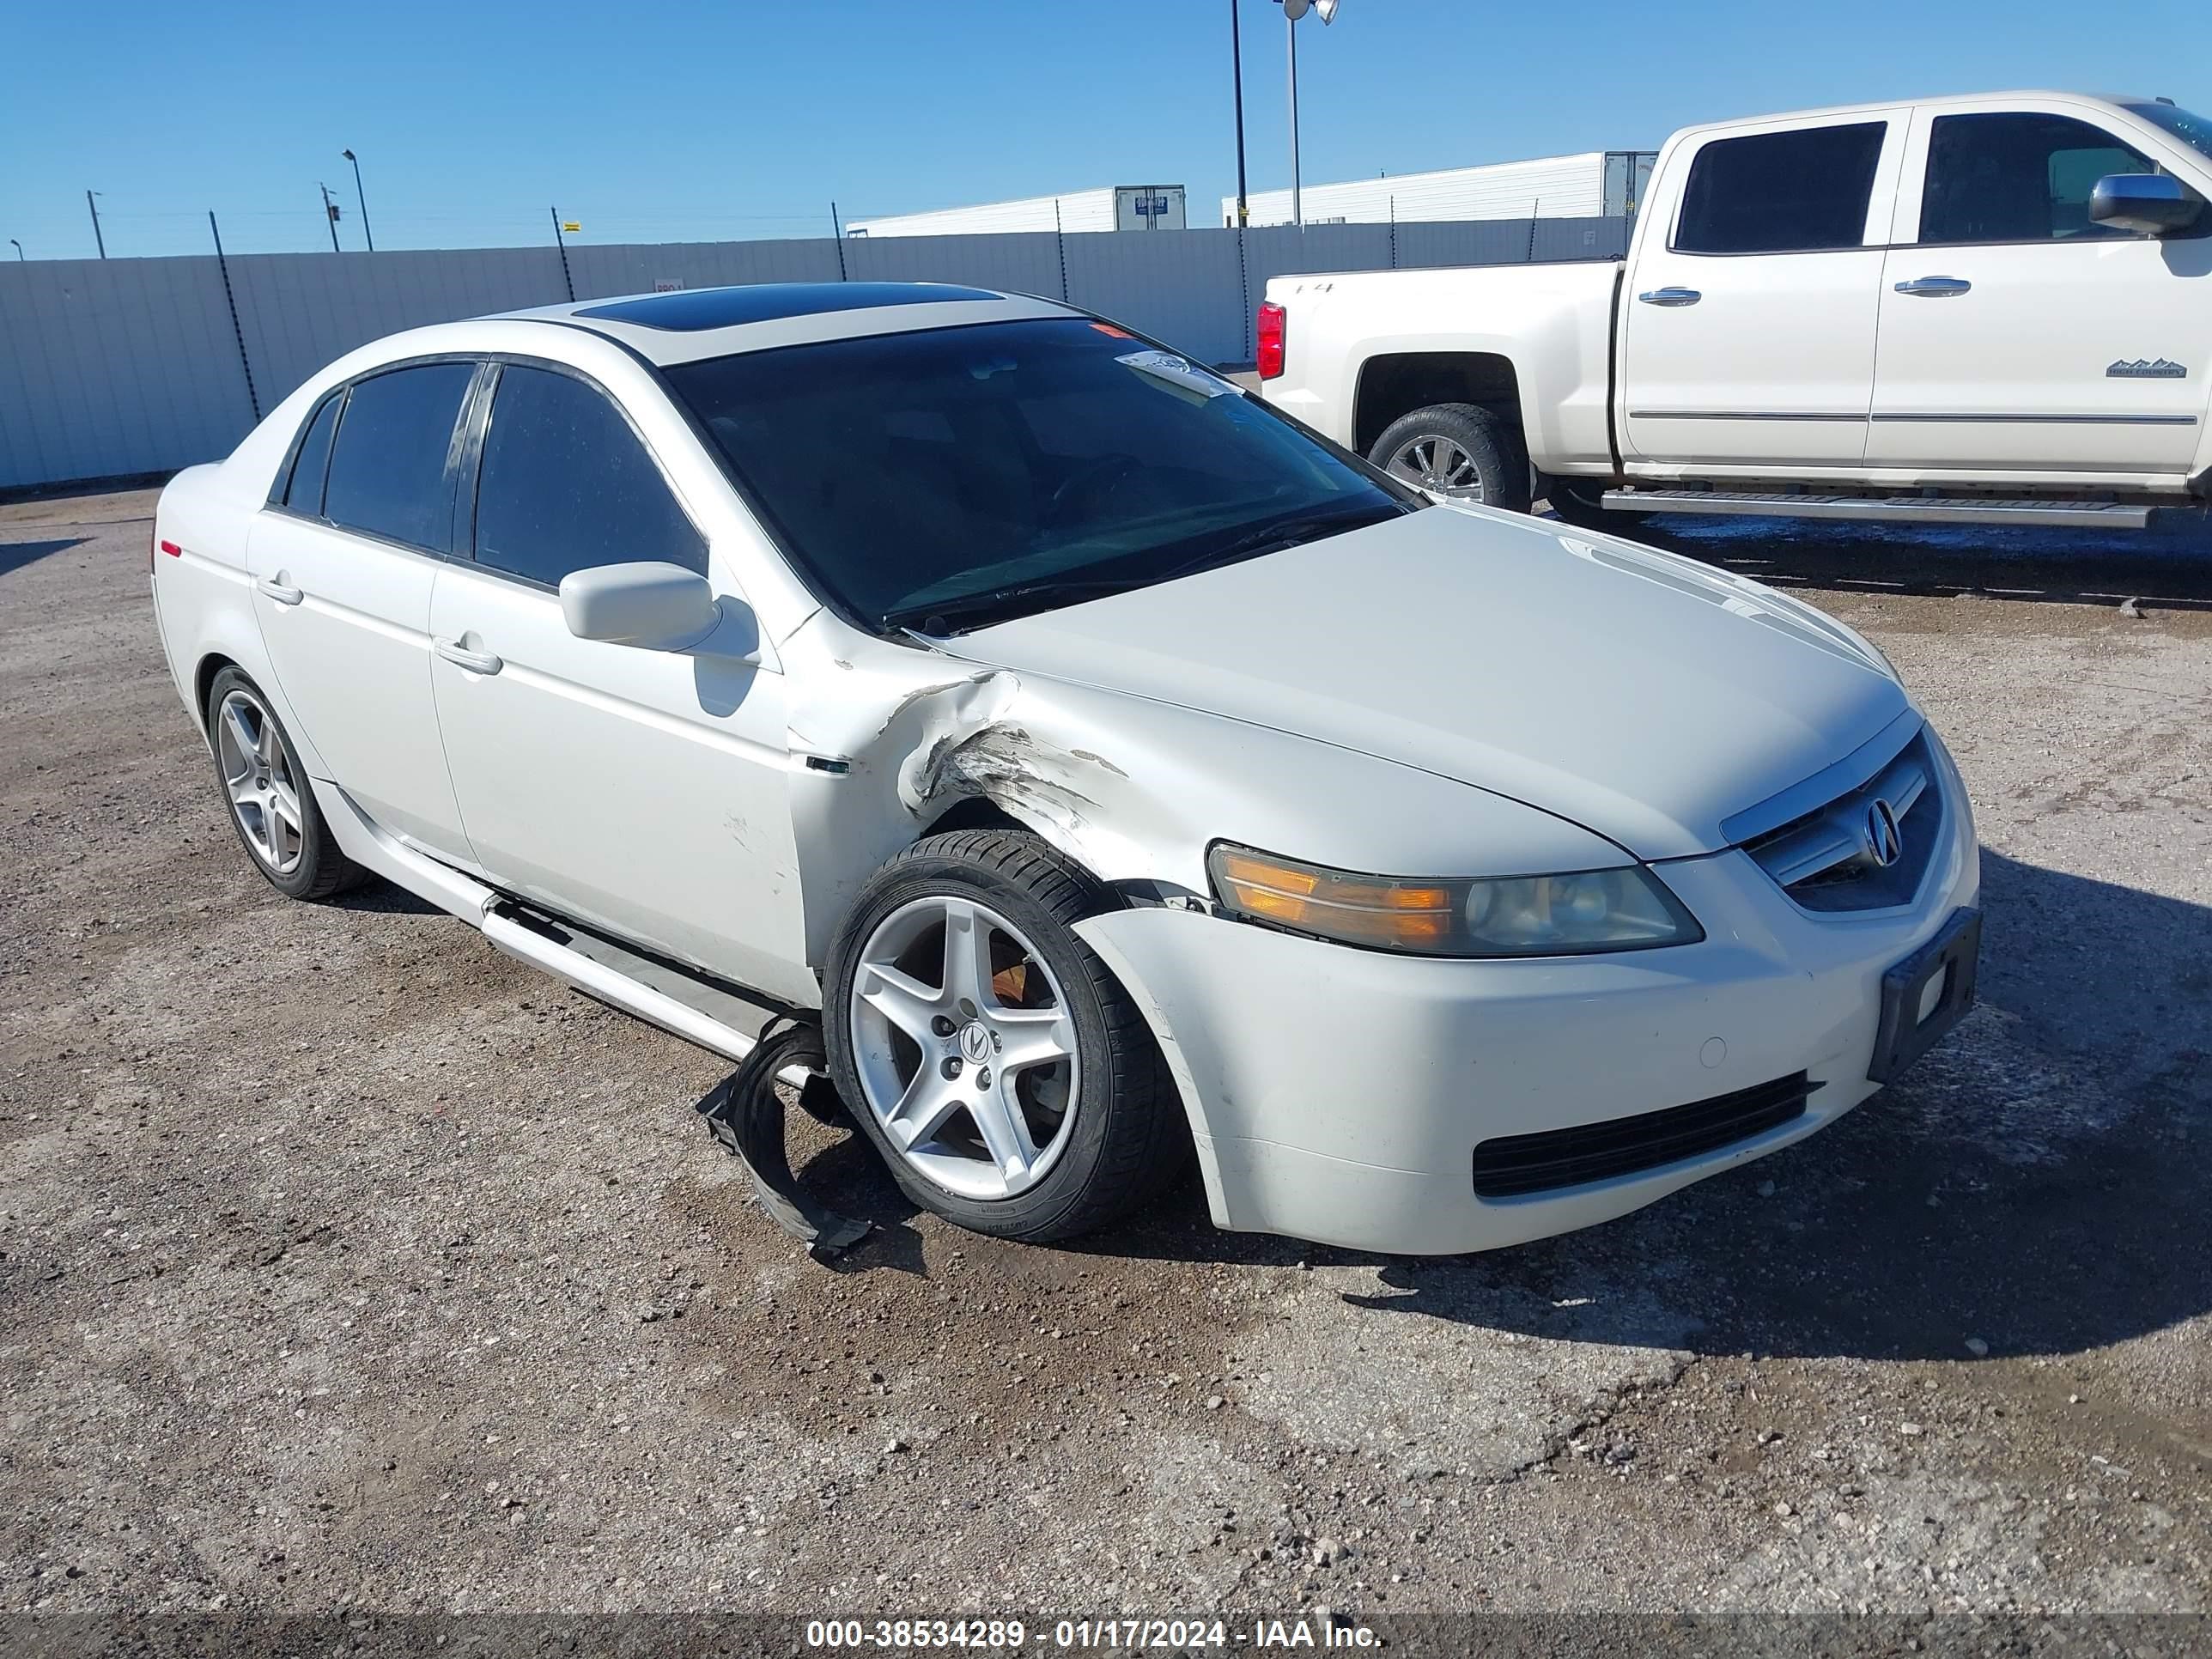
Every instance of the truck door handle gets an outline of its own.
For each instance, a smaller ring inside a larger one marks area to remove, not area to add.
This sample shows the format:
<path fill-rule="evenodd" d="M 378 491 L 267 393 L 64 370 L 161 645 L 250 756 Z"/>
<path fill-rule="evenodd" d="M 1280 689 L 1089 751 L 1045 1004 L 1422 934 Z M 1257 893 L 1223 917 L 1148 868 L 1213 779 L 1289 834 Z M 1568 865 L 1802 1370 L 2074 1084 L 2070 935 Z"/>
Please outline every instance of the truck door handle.
<path fill-rule="evenodd" d="M 1685 288 L 1670 286 L 1641 293 L 1638 296 L 1640 302 L 1662 307 L 1678 307 L 1693 305 L 1698 302 L 1702 296 L 1699 291 Z"/>
<path fill-rule="evenodd" d="M 304 597 L 302 589 L 273 579 L 261 579 L 257 583 L 257 591 L 264 596 L 282 605 L 293 606 L 301 603 Z"/>
<path fill-rule="evenodd" d="M 456 640 L 439 640 L 434 641 L 434 649 L 439 656 L 471 672 L 487 676 L 499 673 L 503 667 L 503 659 L 496 654 L 468 650 Z"/>
<path fill-rule="evenodd" d="M 1944 276 L 1934 276 L 1897 283 L 1893 289 L 1899 294 L 1927 297 L 1948 297 L 1965 294 L 1970 291 L 1972 285 L 1968 281 Z"/>

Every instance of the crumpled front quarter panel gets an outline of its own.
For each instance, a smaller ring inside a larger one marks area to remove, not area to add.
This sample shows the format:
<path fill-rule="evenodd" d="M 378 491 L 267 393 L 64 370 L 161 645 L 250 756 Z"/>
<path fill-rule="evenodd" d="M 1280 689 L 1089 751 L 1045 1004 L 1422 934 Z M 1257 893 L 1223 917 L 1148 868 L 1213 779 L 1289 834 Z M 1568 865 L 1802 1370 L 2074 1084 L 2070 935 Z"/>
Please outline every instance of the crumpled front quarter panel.
<path fill-rule="evenodd" d="M 1326 743 L 1174 705 L 861 638 L 825 623 L 802 629 L 786 647 L 793 687 L 791 794 L 811 962 L 823 965 L 836 926 L 875 870 L 964 802 L 982 801 L 1038 834 L 1109 884 L 1139 886 L 1155 897 L 1206 895 L 1206 853 L 1218 839 L 1372 874 L 1514 874 L 1620 866 L 1632 861 L 1619 847 L 1564 819 L 1437 775 Z"/>

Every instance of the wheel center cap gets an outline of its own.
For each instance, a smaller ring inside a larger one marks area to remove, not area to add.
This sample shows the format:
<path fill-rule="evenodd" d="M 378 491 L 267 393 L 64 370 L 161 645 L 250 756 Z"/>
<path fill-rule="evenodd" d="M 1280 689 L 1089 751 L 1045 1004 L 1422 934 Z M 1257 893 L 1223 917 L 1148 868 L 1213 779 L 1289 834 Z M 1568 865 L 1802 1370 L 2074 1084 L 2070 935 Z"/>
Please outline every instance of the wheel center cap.
<path fill-rule="evenodd" d="M 991 1035 L 987 1027 L 979 1021 L 970 1021 L 962 1027 L 958 1036 L 959 1047 L 963 1057 L 970 1063 L 980 1064 L 988 1058 L 992 1050 Z"/>

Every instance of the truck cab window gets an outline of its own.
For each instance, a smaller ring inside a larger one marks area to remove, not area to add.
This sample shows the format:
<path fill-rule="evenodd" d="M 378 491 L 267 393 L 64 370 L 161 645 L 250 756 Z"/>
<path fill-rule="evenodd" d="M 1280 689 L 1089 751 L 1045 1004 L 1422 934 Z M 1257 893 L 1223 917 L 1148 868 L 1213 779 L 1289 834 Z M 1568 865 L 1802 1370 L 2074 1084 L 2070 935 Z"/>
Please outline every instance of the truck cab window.
<path fill-rule="evenodd" d="M 2097 179 L 2110 174 L 2151 173 L 2158 169 L 2147 158 L 2094 126 L 2072 118 L 2030 112 L 1991 112 L 1938 117 L 1931 128 L 1918 234 L 1921 246 L 2124 237 L 2133 233 L 2092 222 L 2088 216 L 2089 198 Z"/>
<path fill-rule="evenodd" d="M 1718 139 L 1704 144 L 1692 160 L 1672 247 L 1686 253 L 1741 254 L 1836 250 L 1862 246 L 1873 181 L 1887 131 L 1887 122 L 1873 121 Z"/>

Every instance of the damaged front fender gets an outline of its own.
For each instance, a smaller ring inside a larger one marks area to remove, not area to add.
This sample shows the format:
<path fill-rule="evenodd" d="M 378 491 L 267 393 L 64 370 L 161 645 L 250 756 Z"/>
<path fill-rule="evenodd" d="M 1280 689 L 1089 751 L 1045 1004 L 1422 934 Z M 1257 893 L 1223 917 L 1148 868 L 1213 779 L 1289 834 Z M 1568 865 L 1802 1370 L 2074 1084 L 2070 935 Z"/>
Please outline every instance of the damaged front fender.
<path fill-rule="evenodd" d="M 1552 815 L 1449 779 L 1344 747 L 1182 706 L 883 641 L 857 641 L 826 619 L 801 630 L 784 644 L 793 689 L 790 787 L 810 962 L 825 966 L 830 940 L 864 883 L 893 855 L 972 802 L 1032 830 L 1109 885 L 1159 899 L 1210 902 L 1206 856 L 1212 842 L 1225 840 L 1322 864 L 1388 875 L 1517 874 L 1610 867 L 1632 861 L 1614 844 Z"/>

